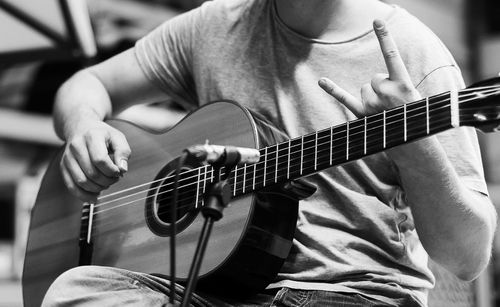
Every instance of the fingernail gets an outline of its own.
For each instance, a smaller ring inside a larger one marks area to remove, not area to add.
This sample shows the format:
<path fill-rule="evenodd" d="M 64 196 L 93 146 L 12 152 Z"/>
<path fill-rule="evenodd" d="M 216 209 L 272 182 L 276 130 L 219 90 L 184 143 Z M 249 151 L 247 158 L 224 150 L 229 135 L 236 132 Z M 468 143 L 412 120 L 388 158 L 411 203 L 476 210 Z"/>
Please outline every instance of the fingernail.
<path fill-rule="evenodd" d="M 331 92 L 333 92 L 334 89 L 332 84 L 325 78 L 321 78 L 318 82 L 319 86 L 325 90 Z"/>
<path fill-rule="evenodd" d="M 120 164 L 119 166 L 121 170 L 121 171 L 126 172 L 128 171 L 128 164 L 127 160 L 123 159 L 121 161 L 120 159 Z"/>
<path fill-rule="evenodd" d="M 384 21 L 383 21 L 379 19 L 375 19 L 373 25 L 374 23 L 374 27 L 378 30 L 379 30 L 383 29 L 385 25 Z"/>

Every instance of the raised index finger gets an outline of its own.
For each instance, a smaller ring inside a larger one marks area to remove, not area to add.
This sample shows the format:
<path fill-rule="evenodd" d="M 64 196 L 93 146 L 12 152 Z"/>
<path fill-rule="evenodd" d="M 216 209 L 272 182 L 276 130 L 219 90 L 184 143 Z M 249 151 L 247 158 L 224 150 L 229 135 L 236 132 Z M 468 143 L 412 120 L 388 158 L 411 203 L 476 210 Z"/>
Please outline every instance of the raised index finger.
<path fill-rule="evenodd" d="M 411 80 L 395 43 L 387 28 L 386 24 L 381 20 L 376 19 L 373 23 L 374 30 L 379 42 L 381 49 L 388 71 L 390 80 L 397 81 L 411 82 Z"/>

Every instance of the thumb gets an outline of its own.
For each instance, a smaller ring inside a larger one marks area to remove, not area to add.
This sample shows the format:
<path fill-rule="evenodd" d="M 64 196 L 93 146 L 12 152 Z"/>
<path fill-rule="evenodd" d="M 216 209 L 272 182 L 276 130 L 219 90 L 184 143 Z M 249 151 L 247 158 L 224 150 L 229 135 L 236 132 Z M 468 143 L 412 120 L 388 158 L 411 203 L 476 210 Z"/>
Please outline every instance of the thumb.
<path fill-rule="evenodd" d="M 125 137 L 122 133 L 117 131 L 111 134 L 110 141 L 110 145 L 113 153 L 114 159 L 113 157 L 114 162 L 118 167 L 122 173 L 128 172 L 128 162 L 131 152 L 130 147 Z"/>

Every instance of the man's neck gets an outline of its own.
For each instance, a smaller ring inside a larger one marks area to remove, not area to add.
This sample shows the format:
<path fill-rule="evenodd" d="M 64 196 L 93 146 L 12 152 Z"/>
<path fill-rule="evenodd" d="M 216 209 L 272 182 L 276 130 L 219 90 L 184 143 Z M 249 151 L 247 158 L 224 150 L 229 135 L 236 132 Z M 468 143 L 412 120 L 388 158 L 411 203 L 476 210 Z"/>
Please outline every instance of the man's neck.
<path fill-rule="evenodd" d="M 391 9 L 388 5 L 376 0 L 275 0 L 278 14 L 285 24 L 297 32 L 307 37 L 335 41 L 340 41 L 352 38 L 365 32 L 371 28 L 371 22 L 376 18 L 386 18 Z"/>

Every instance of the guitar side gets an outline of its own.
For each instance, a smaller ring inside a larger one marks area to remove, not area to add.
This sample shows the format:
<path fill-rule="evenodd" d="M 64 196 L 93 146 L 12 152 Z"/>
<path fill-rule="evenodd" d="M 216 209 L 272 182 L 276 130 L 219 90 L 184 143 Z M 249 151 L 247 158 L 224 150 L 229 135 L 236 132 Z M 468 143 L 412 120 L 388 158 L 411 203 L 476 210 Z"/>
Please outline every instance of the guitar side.
<path fill-rule="evenodd" d="M 80 229 L 81 203 L 70 194 L 65 187 L 58 166 L 62 152 L 59 152 L 48 168 L 41 185 L 34 208 L 31 213 L 30 225 L 22 278 L 24 305 L 29 306 L 39 306 L 46 291 L 51 282 L 62 272 L 78 265 L 79 250 L 78 243 Z"/>
<path fill-rule="evenodd" d="M 207 139 L 213 144 L 256 148 L 276 142 L 276 136 L 266 124 L 255 118 L 245 109 L 235 103 L 217 102 L 205 106 L 192 113 L 166 133 L 152 134 L 125 122 L 115 121 L 109 122 L 126 135 L 132 150 L 128 172 L 120 181 L 101 194 L 101 200 L 97 204 L 91 234 L 93 249 L 91 264 L 117 267 L 142 272 L 169 276 L 169 236 L 152 230 L 145 208 L 150 185 L 134 189 L 124 197 L 116 197 L 114 193 L 154 181 L 159 171 L 181 154 L 183 149 L 195 144 L 203 144 Z M 273 193 L 252 193 L 232 200 L 230 207 L 225 210 L 223 219 L 215 224 L 200 274 L 200 286 L 207 287 L 222 280 L 231 285 L 257 289 L 265 287 L 278 271 L 289 250 L 295 227 L 297 202 Z M 79 243 L 81 235 L 82 202 L 72 196 L 64 186 L 59 170 L 60 153 L 50 166 L 44 178 L 32 213 L 22 282 L 25 306 L 39 306 L 50 284 L 63 272 L 78 265 L 80 252 Z M 180 281 L 186 280 L 203 220 L 198 213 L 188 227 L 177 235 L 177 274 Z M 276 222 L 277 213 L 284 218 Z M 281 204 L 274 207 L 271 203 Z"/>

